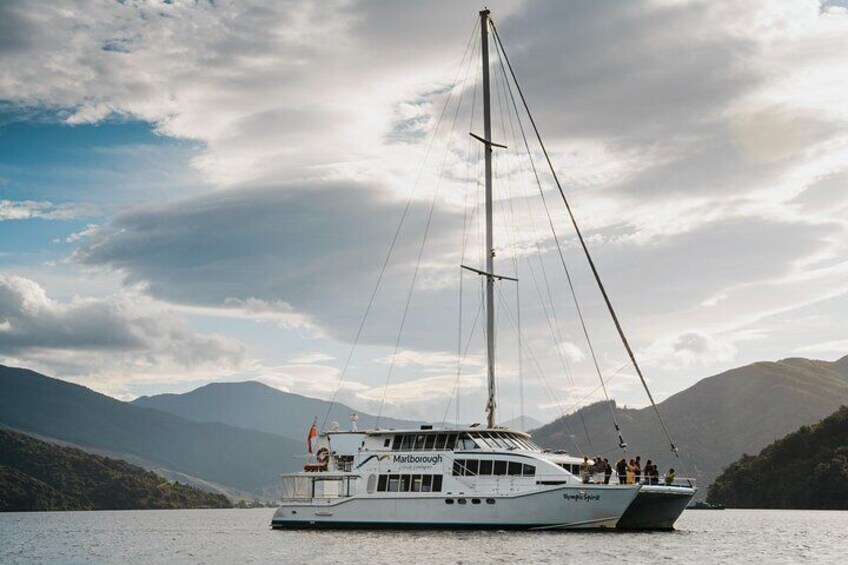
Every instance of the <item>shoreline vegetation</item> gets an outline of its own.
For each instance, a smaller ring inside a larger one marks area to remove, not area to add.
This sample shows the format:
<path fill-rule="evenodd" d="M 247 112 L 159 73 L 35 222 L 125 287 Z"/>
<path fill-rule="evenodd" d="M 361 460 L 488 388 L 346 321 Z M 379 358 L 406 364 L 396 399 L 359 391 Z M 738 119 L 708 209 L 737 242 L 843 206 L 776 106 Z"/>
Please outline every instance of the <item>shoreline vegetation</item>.
<path fill-rule="evenodd" d="M 24 434 L 0 428 L 0 512 L 44 511 L 107 510 L 214 508 L 232 508 L 231 500 L 220 494 L 214 494 L 177 482 L 172 482 L 157 474 L 120 460 L 87 453 L 78 449 L 52 444 Z"/>
<path fill-rule="evenodd" d="M 756 457 L 746 454 L 726 468 L 710 487 L 707 502 L 711 504 L 722 504 L 729 508 L 848 510 L 848 407 L 843 406 L 814 426 L 805 426 L 766 447 Z"/>

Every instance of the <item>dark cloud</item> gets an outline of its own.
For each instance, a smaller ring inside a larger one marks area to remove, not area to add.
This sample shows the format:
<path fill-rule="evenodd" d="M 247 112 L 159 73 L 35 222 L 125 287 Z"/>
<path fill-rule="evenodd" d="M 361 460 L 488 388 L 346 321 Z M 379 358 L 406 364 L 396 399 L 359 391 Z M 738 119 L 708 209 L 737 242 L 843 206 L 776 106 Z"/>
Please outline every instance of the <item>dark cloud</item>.
<path fill-rule="evenodd" d="M 110 228 L 101 231 L 77 253 L 78 260 L 87 265 L 107 266 L 125 273 L 127 284 L 144 284 L 151 295 L 183 304 L 223 306 L 230 299 L 257 299 L 271 303 L 283 300 L 297 311 L 308 313 L 333 332 L 349 339 L 362 314 L 405 203 L 386 197 L 386 192 L 354 183 L 313 182 L 295 186 L 241 188 L 190 199 L 171 205 L 139 209 L 117 217 Z M 413 201 L 381 292 L 381 304 L 390 306 L 390 313 L 378 309 L 373 327 L 378 334 L 394 329 L 409 282 L 430 203 Z M 424 260 L 438 265 L 445 253 L 458 250 L 461 216 L 440 208 L 436 213 Z M 445 299 L 437 288 L 417 295 L 427 304 Z M 422 272 L 419 282 L 426 281 L 429 272 Z"/>
<path fill-rule="evenodd" d="M 753 89 L 763 77 L 755 67 L 744 63 L 756 48 L 753 41 L 731 35 L 714 25 L 709 3 L 682 4 L 660 7 L 625 0 L 605 2 L 564 2 L 537 0 L 528 2 L 525 10 L 506 19 L 499 28 L 503 40 L 545 131 L 554 136 L 591 137 L 643 142 L 677 132 L 687 124 L 697 124 L 714 118 L 716 113 L 745 91 Z"/>

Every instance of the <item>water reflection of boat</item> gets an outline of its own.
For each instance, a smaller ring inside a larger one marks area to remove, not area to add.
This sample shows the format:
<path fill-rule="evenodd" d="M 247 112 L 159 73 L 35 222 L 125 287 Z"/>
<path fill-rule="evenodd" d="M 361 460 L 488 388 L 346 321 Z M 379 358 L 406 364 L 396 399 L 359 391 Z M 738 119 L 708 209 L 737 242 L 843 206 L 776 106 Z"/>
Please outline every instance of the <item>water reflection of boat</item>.
<path fill-rule="evenodd" d="M 697 501 L 691 505 L 686 507 L 686 509 L 693 510 L 724 510 L 725 506 L 722 504 L 711 504 L 705 501 Z"/>

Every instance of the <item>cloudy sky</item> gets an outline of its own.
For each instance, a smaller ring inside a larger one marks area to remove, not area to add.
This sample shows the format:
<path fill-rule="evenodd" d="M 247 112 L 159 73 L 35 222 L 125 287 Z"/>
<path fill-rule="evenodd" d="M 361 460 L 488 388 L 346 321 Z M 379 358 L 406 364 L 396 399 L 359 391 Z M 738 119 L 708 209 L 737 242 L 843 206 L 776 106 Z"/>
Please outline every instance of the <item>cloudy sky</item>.
<path fill-rule="evenodd" d="M 479 150 L 466 133 L 481 130 L 474 31 L 480 2 L 143 2 L 102 0 L 53 3 L 0 3 L 0 363 L 28 367 L 122 398 L 189 390 L 210 381 L 253 379 L 311 396 L 340 398 L 359 409 L 433 420 L 481 420 L 485 399 L 479 281 L 457 265 L 480 266 Z M 618 312 L 657 397 L 664 398 L 713 373 L 749 362 L 803 356 L 832 360 L 848 353 L 848 61 L 847 2 L 630 0 L 619 2 L 529 0 L 488 4 Z M 521 280 L 498 284 L 499 401 L 502 421 L 519 416 L 523 391 L 526 414 L 546 420 L 602 397 L 558 255 L 501 76 L 493 74 L 494 135 L 511 147 L 495 156 L 498 271 Z M 591 279 L 548 174 L 540 178 L 610 394 L 629 406 L 646 403 Z M 358 331 L 383 263 L 387 265 L 362 331 Z"/>

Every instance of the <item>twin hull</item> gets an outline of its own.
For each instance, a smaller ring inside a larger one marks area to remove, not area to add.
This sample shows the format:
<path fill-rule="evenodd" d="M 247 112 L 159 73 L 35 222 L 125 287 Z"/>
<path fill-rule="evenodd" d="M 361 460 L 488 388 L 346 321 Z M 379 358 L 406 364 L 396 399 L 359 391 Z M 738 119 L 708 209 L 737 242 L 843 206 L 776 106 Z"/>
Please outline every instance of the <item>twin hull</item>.
<path fill-rule="evenodd" d="M 362 495 L 332 500 L 284 502 L 277 510 L 272 521 L 272 528 L 455 528 L 494 529 L 546 529 L 613 528 L 639 492 L 639 486 L 587 485 L 566 485 L 506 496 L 429 494 L 425 495 L 377 496 Z"/>

